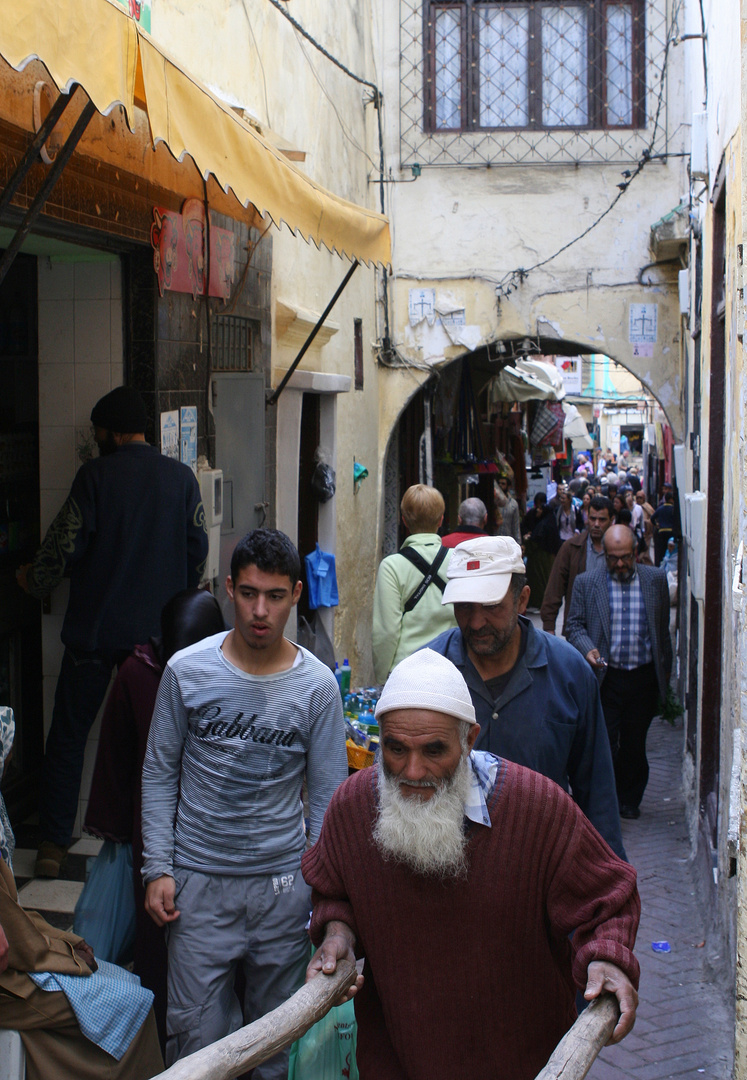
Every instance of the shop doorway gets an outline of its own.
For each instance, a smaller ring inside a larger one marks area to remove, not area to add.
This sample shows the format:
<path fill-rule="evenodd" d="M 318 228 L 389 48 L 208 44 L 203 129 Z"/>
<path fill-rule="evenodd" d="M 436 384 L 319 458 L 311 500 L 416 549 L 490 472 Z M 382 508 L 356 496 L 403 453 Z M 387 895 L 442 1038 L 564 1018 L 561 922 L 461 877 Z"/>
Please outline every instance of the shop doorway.
<path fill-rule="evenodd" d="M 714 196 L 710 338 L 709 437 L 707 471 L 707 527 L 704 611 L 708 613 L 707 631 L 703 643 L 700 755 L 700 805 L 712 852 L 717 848 L 720 746 L 722 692 L 722 656 L 724 596 L 724 562 L 723 558 L 725 441 L 724 413 L 726 396 L 726 195 L 725 174 L 722 168 Z"/>
<path fill-rule="evenodd" d="M 21 820 L 35 809 L 43 749 L 43 723 L 41 613 L 40 603 L 24 594 L 14 580 L 17 568 L 31 560 L 39 543 L 39 478 L 37 260 L 32 256 L 19 254 L 0 288 L 0 704 L 13 708 L 16 721 L 16 739 L 3 784 L 4 797 L 13 821 Z"/>
<path fill-rule="evenodd" d="M 212 402 L 215 425 L 216 467 L 223 471 L 223 521 L 221 528 L 219 581 L 216 594 L 226 619 L 232 623 L 232 610 L 225 588 L 225 581 L 230 571 L 231 556 L 236 543 L 249 531 L 265 523 L 265 407 L 264 374 L 260 372 L 216 373 L 212 380 Z"/>
<path fill-rule="evenodd" d="M 303 590 L 298 606 L 298 616 L 309 620 L 312 616 L 312 610 L 309 606 L 309 592 L 304 560 L 304 556 L 314 551 L 319 538 L 319 501 L 312 488 L 312 476 L 315 466 L 315 454 L 320 444 L 321 430 L 320 395 L 312 393 L 303 393 L 300 433 L 298 499 L 298 548 L 301 558 L 301 575 L 303 583 Z"/>
<path fill-rule="evenodd" d="M 493 534 L 499 526 L 493 487 L 499 476 L 506 475 L 523 514 L 537 490 L 546 491 L 551 499 L 555 483 L 571 482 L 581 449 L 590 457 L 596 474 L 598 451 L 611 442 L 611 424 L 615 425 L 615 450 L 619 454 L 621 440 L 652 499 L 671 468 L 671 437 L 665 445 L 668 423 L 659 403 L 632 371 L 605 354 L 580 354 L 581 379 L 578 387 L 564 386 L 566 376 L 564 358 L 572 355 L 519 353 L 528 343 L 524 339 L 478 350 L 442 366 L 416 391 L 402 412 L 390 437 L 384 471 L 384 517 L 382 535 L 382 556 L 396 552 L 404 539 L 398 505 L 408 485 L 431 482 L 443 495 L 446 508 L 442 533 L 456 529 L 459 504 L 467 497 L 480 497 L 488 512 L 487 531 Z M 425 478 L 423 446 L 430 443 L 431 481 Z M 555 400 L 554 386 L 566 391 L 561 403 Z"/>

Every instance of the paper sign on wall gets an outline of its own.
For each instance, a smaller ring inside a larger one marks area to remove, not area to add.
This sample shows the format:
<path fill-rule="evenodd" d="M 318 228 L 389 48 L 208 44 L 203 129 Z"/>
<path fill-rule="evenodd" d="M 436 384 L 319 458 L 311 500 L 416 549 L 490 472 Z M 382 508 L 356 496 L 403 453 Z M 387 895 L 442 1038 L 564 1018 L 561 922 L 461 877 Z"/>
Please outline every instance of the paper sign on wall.
<path fill-rule="evenodd" d="M 409 321 L 412 326 L 416 326 L 426 318 L 431 326 L 436 316 L 436 306 L 435 289 L 409 289 Z"/>
<path fill-rule="evenodd" d="M 161 439 L 161 452 L 166 456 L 178 461 L 180 457 L 179 434 L 179 414 L 178 410 L 161 412 L 160 417 Z"/>
<path fill-rule="evenodd" d="M 128 10 L 129 15 L 145 30 L 150 34 L 151 28 L 151 0 L 115 0 L 118 4 Z"/>
<path fill-rule="evenodd" d="M 567 394 L 582 394 L 582 362 L 580 356 L 573 357 L 555 356 L 555 363 L 562 376 L 564 388 Z"/>
<path fill-rule="evenodd" d="M 205 279 L 207 268 L 205 264 L 205 243 L 206 221 L 204 204 L 198 199 L 191 198 L 184 201 L 180 213 L 160 207 L 153 207 L 153 223 L 151 227 L 151 244 L 154 252 L 153 261 L 161 296 L 167 290 L 192 294 L 194 299 L 205 294 Z M 211 222 L 209 232 L 209 295 L 227 300 L 230 295 L 234 272 L 234 237 L 231 231 L 217 226 Z"/>
<path fill-rule="evenodd" d="M 620 448 L 621 430 L 620 425 L 609 425 L 607 428 L 607 436 L 606 443 L 615 455 L 620 455 Z"/>
<path fill-rule="evenodd" d="M 181 455 L 181 461 L 190 466 L 196 473 L 197 449 L 197 406 L 182 406 L 181 411 L 181 435 L 180 439 Z"/>
<path fill-rule="evenodd" d="M 629 304 L 629 341 L 633 347 L 633 356 L 652 357 L 658 334 L 658 304 Z"/>

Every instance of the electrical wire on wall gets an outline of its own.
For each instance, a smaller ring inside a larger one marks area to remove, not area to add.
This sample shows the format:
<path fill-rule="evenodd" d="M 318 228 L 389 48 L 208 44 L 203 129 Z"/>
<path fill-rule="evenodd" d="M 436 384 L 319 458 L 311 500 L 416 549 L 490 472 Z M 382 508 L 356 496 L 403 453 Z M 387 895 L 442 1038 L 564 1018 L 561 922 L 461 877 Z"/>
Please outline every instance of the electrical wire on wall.
<path fill-rule="evenodd" d="M 527 268 L 517 268 L 505 274 L 496 287 L 496 294 L 499 301 L 506 298 L 521 285 L 531 273 L 547 265 L 591 233 L 614 209 L 623 197 L 632 183 L 650 162 L 669 155 L 654 155 L 654 148 L 660 124 L 665 94 L 670 50 L 677 35 L 674 31 L 683 5 L 683 0 L 677 0 L 665 46 L 657 101 L 651 138 L 648 145 L 643 151 L 634 168 L 623 172 L 623 181 L 616 186 L 620 189 L 608 207 L 582 232 L 562 246 L 551 255 Z"/>
<path fill-rule="evenodd" d="M 588 227 L 549 256 L 527 268 L 519 267 L 500 277 L 474 272 L 462 276 L 479 278 L 494 282 L 498 301 L 505 299 L 523 283 L 531 273 L 547 265 L 587 236 L 612 212 L 623 197 L 631 184 L 651 161 L 671 157 L 689 157 L 689 154 L 653 154 L 662 119 L 670 50 L 678 35 L 678 20 L 683 7 L 683 0 L 676 0 L 669 32 L 666 39 L 651 137 L 634 168 L 626 169 L 622 175 L 622 182 L 618 184 L 619 191 L 610 204 Z M 407 366 L 419 370 L 427 370 L 437 374 L 429 365 L 410 362 L 392 345 L 386 358 L 379 356 L 380 361 L 386 366 Z M 402 276 L 420 277 L 415 274 Z M 704 40 L 704 67 L 705 63 L 705 44 Z M 454 275 L 447 275 L 451 280 Z"/>
<path fill-rule="evenodd" d="M 249 14 L 247 4 L 247 0 L 242 0 L 245 14 L 247 22 L 257 56 L 262 77 L 265 105 L 265 114 L 267 118 L 267 125 L 272 126 L 269 108 L 269 104 L 265 71 L 261 53 L 256 38 Z"/>
<path fill-rule="evenodd" d="M 380 208 L 382 215 L 386 213 L 385 194 L 385 163 L 382 112 L 383 95 L 375 83 L 356 74 L 332 54 L 319 42 L 293 17 L 280 0 L 268 0 L 296 30 L 305 39 L 318 51 L 345 74 L 356 82 L 372 90 L 372 100 L 377 116 L 379 156 L 378 170 L 379 174 Z M 381 348 L 385 353 L 391 349 L 389 318 L 388 276 L 386 267 L 382 268 L 383 288 L 382 294 L 384 317 L 384 334 Z"/>
<path fill-rule="evenodd" d="M 334 100 L 326 88 L 308 53 L 301 36 L 296 29 L 296 33 L 298 44 L 307 62 L 312 74 L 322 93 L 327 99 L 334 112 L 343 135 L 354 148 L 365 157 L 374 169 L 378 170 L 379 167 L 364 148 L 358 143 L 346 125 Z"/>
<path fill-rule="evenodd" d="M 700 0 L 699 4 L 701 21 L 702 43 L 702 57 L 704 77 L 704 106 L 707 107 L 708 99 L 708 76 L 707 53 L 707 39 L 706 22 L 703 3 L 703 0 Z"/>

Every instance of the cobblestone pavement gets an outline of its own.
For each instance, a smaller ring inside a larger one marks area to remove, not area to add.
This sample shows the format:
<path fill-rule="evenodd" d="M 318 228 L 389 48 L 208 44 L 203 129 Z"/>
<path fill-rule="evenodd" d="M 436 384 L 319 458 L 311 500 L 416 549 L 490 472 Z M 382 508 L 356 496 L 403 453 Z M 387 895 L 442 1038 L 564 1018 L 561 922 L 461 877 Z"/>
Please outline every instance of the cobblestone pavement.
<path fill-rule="evenodd" d="M 652 772 L 637 821 L 622 821 L 623 837 L 628 857 L 637 870 L 642 912 L 636 950 L 641 967 L 640 1003 L 634 1031 L 620 1044 L 603 1050 L 588 1075 L 593 1080 L 726 1080 L 732 1075 L 734 1021 L 726 994 L 704 972 L 706 924 L 697 902 L 691 867 L 681 779 L 681 753 L 683 733 L 657 717 L 650 730 L 647 749 Z M 654 952 L 652 942 L 667 941 L 672 949 L 669 953 Z"/>

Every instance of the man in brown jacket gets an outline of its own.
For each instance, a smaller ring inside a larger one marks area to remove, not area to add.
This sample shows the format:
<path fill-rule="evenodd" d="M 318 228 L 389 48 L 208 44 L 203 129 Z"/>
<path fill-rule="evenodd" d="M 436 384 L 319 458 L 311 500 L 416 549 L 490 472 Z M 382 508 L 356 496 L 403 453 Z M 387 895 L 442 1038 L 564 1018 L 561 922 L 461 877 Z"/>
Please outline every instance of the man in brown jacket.
<path fill-rule="evenodd" d="M 543 628 L 547 633 L 554 634 L 558 613 L 564 598 L 565 602 L 563 631 L 564 635 L 574 581 L 577 576 L 592 567 L 594 559 L 604 566 L 604 555 L 603 536 L 614 520 L 611 500 L 603 496 L 595 496 L 590 502 L 588 514 L 588 528 L 564 541 L 555 559 L 545 591 L 543 602 L 540 610 Z"/>
<path fill-rule="evenodd" d="M 52 927 L 38 913 L 25 910 L 19 905 L 14 877 L 4 858 L 0 857 L 0 1028 L 18 1030 L 25 1046 L 27 1080 L 93 1080 L 105 1077 L 109 1080 L 146 1080 L 162 1071 L 162 1060 L 152 1008 L 122 1057 L 118 1060 L 86 1038 L 64 993 L 40 989 L 29 977 L 28 972 L 49 972 L 86 977 L 96 970 L 93 951 L 79 935 Z"/>

